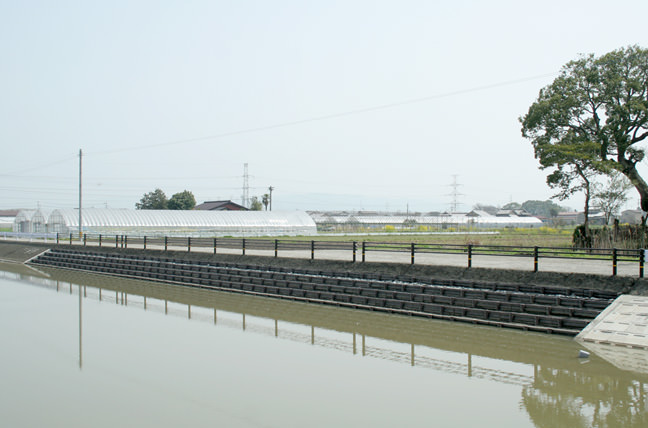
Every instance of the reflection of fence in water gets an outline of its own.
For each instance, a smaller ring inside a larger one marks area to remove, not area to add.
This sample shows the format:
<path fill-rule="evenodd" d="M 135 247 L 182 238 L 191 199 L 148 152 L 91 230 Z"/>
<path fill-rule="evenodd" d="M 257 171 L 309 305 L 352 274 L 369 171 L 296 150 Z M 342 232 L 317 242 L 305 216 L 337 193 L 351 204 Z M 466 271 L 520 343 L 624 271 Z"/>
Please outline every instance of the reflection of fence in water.
<path fill-rule="evenodd" d="M 515 385 L 524 386 L 532 384 L 534 380 L 533 376 L 496 369 L 472 365 L 472 358 L 470 354 L 442 351 L 466 359 L 462 362 L 425 355 L 425 351 L 433 353 L 438 350 L 422 345 L 413 345 L 394 342 L 355 333 L 350 334 L 302 324 L 266 318 L 193 305 L 82 285 L 82 292 L 85 299 L 122 305 L 198 321 L 208 322 L 216 325 L 279 338 L 379 359 L 450 373 Z M 0 278 L 15 281 L 25 282 L 60 292 L 79 295 L 79 288 L 77 284 L 4 271 L 0 271 Z M 411 350 L 395 349 L 403 345 L 409 346 Z"/>

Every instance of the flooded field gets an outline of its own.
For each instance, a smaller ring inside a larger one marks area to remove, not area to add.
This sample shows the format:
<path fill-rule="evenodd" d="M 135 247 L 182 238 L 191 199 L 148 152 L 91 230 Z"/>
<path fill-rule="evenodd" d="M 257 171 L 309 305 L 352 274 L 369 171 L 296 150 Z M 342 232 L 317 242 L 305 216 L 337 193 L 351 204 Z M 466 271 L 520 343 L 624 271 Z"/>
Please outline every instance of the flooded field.
<path fill-rule="evenodd" d="M 421 427 L 425 426 L 572 427 L 648 427 L 648 375 L 642 372 L 645 351 L 594 354 L 588 359 L 577 358 L 581 346 L 569 338 L 312 305 L 50 269 L 33 269 L 22 265 L 0 264 L 0 363 L 2 378 L 0 409 L 4 426 L 20 427 L 209 426 L 236 427 Z"/>

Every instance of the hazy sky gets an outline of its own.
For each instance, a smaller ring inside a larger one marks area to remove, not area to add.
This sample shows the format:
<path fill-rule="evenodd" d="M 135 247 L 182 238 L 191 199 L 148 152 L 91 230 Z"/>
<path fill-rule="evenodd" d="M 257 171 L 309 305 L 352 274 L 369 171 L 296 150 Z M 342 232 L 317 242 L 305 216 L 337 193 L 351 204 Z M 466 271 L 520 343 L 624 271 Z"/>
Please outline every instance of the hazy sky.
<path fill-rule="evenodd" d="M 519 116 L 524 115 L 540 90 L 554 79 L 562 66 L 582 53 L 602 54 L 634 43 L 648 48 L 648 32 L 644 24 L 648 11 L 647 1 L 385 1 L 215 1 L 24 1 L 0 0 L 0 137 L 3 161 L 0 189 L 0 208 L 78 207 L 79 148 L 83 150 L 83 207 L 133 208 L 143 194 L 160 187 L 168 196 L 186 189 L 193 192 L 198 202 L 228 198 L 241 203 L 244 164 L 248 163 L 250 196 L 261 195 L 273 185 L 273 209 L 363 209 L 424 211 L 449 209 L 456 180 L 459 208 L 468 211 L 475 203 L 498 204 L 551 197 L 528 140 L 521 138 Z M 562 203 L 580 209 L 581 197 Z"/>

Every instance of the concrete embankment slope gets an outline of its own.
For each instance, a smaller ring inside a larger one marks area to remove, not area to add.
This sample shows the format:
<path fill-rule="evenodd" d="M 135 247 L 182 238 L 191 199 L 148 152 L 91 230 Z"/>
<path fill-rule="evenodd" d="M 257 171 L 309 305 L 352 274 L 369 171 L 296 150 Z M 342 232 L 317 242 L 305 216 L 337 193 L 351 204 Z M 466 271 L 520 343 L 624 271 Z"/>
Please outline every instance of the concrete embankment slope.
<path fill-rule="evenodd" d="M 37 256 L 52 247 L 41 244 L 29 244 L 5 242 L 0 242 L 0 261 L 20 263 L 24 263 Z"/>
<path fill-rule="evenodd" d="M 176 259 L 182 261 L 215 261 L 260 266 L 330 271 L 342 271 L 357 274 L 367 274 L 460 280 L 483 281 L 502 283 L 515 283 L 540 286 L 582 288 L 611 291 L 621 294 L 648 295 L 648 280 L 636 277 L 586 274 L 567 272 L 530 272 L 525 261 L 520 261 L 519 266 L 512 263 L 508 269 L 467 268 L 452 266 L 426 265 L 376 262 L 356 263 L 332 260 L 316 260 L 262 256 L 201 253 L 197 252 L 126 249 L 103 247 L 89 247 L 84 250 L 100 253 L 114 253 L 132 255 L 146 255 L 150 257 L 163 257 Z M 78 246 L 5 241 L 0 243 L 0 260 L 23 263 L 51 248 L 60 248 L 79 249 Z M 578 264 L 578 260 L 572 262 Z"/>
<path fill-rule="evenodd" d="M 365 263 L 223 255 L 217 254 L 88 247 L 58 245 L 30 262 L 37 265 L 100 273 L 174 284 L 305 302 L 408 315 L 572 335 L 576 334 L 612 302 L 629 283 L 619 283 L 623 278 L 614 278 L 613 284 L 599 283 L 596 289 L 581 285 L 592 281 L 574 281 L 566 287 L 564 279 L 559 284 L 544 274 L 535 281 L 511 282 L 521 272 L 511 271 L 507 276 L 496 270 L 451 269 L 443 273 L 438 266 L 419 266 L 379 263 Z M 473 279 L 456 278 L 467 273 L 478 276 Z"/>

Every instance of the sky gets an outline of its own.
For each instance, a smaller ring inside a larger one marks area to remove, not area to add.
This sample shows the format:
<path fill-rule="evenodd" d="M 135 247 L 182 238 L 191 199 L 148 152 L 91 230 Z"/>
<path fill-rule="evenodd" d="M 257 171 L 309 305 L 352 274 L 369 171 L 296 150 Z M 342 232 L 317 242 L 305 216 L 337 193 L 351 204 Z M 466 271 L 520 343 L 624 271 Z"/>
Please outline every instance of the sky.
<path fill-rule="evenodd" d="M 455 202 L 459 211 L 469 211 L 476 203 L 500 206 L 512 201 L 545 200 L 555 194 L 544 182 L 549 171 L 540 171 L 530 142 L 521 136 L 519 119 L 536 99 L 540 89 L 554 81 L 563 65 L 583 54 L 599 55 L 630 45 L 648 46 L 648 32 L 637 17 L 648 16 L 648 1 L 456 1 L 448 2 L 415 0 L 247 1 L 194 0 L 180 1 L 0 1 L 0 137 L 3 159 L 0 175 L 0 208 L 76 208 L 79 202 L 79 154 L 82 150 L 83 207 L 134 208 L 144 194 L 160 188 L 169 196 L 189 189 L 198 202 L 229 199 L 241 204 L 247 163 L 249 196 L 261 196 L 273 187 L 273 210 L 361 210 L 425 212 L 450 209 Z M 581 210 L 583 198 L 578 194 L 559 204 Z M 638 199 L 633 189 L 628 208 L 635 208 Z"/>

